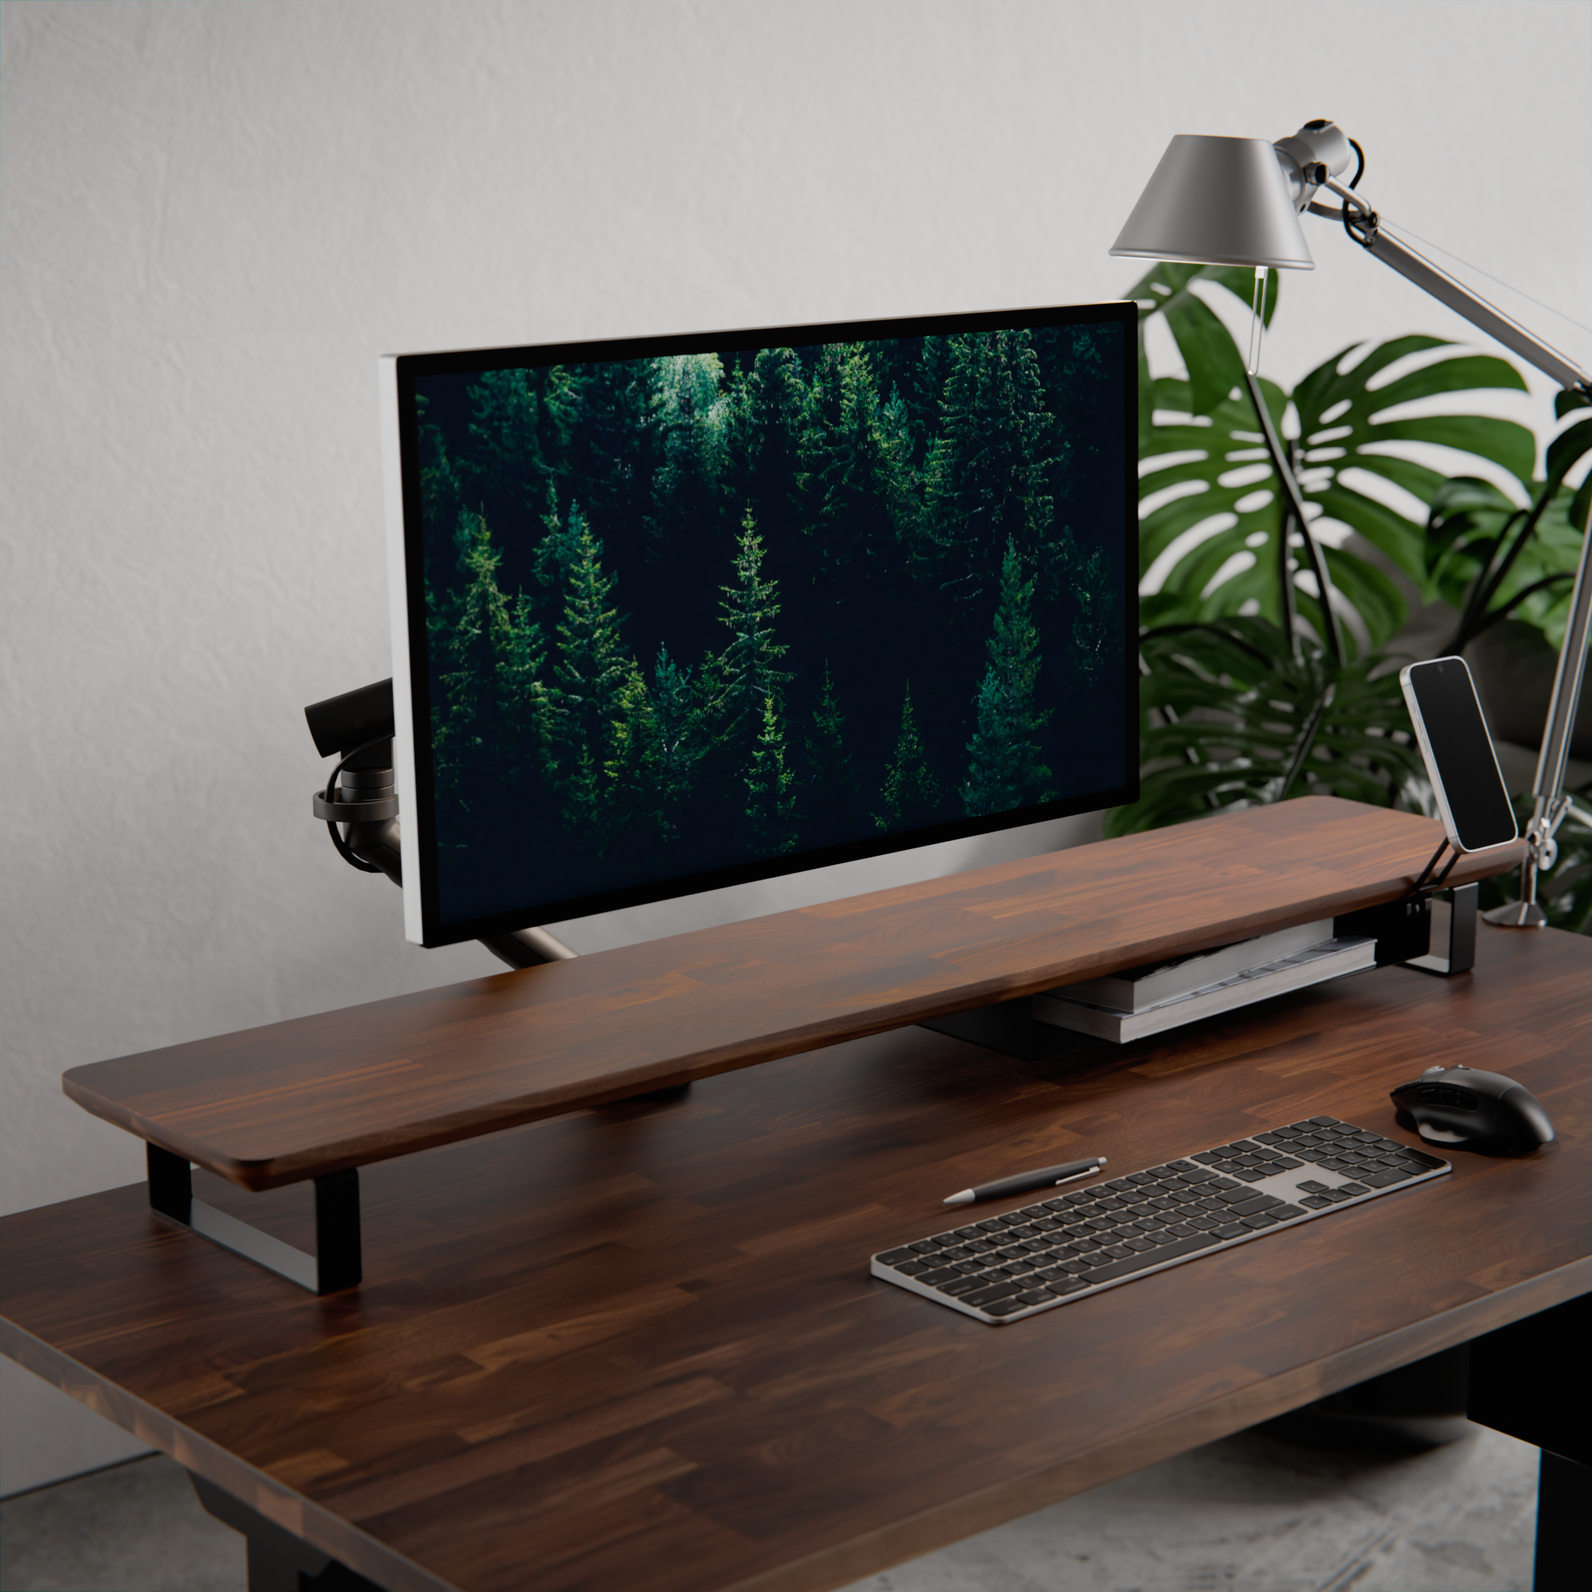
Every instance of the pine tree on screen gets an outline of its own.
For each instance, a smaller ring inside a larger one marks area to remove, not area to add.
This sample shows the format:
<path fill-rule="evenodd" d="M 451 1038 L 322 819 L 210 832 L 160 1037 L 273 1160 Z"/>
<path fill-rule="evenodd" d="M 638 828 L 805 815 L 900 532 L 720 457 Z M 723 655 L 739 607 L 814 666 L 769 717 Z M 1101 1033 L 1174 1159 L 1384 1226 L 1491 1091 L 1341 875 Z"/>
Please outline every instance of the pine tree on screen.
<path fill-rule="evenodd" d="M 828 807 L 846 810 L 855 800 L 859 788 L 852 757 L 845 744 L 845 721 L 826 659 L 818 702 L 812 714 L 812 727 L 807 736 L 806 749 L 810 780 L 818 800 Z"/>
<path fill-rule="evenodd" d="M 883 571 L 896 539 L 892 512 L 901 493 L 900 477 L 911 451 L 904 406 L 889 409 L 881 403 L 865 344 L 824 346 L 814 375 L 806 425 L 799 447 L 797 485 L 806 509 L 804 530 L 812 542 L 816 579 L 832 599 L 846 593 L 848 582 Z"/>
<path fill-rule="evenodd" d="M 557 627 L 556 659 L 547 693 L 548 737 L 553 766 L 564 787 L 564 822 L 571 831 L 593 833 L 606 815 L 604 767 L 614 756 L 615 723 L 623 717 L 622 689 L 633 665 L 623 652 L 616 609 L 609 602 L 617 577 L 603 573 L 600 545 L 587 525 L 581 524 L 575 558 L 568 571 L 563 618 Z"/>
<path fill-rule="evenodd" d="M 1009 538 L 1041 567 L 1049 551 L 1053 503 L 1046 483 L 1045 446 L 1051 427 L 1037 362 L 1027 330 L 958 335 L 947 339 L 948 372 L 941 403 L 941 424 L 925 469 L 924 533 L 919 554 L 942 586 L 962 604 L 976 608 L 995 594 L 1000 578 L 1000 549 Z"/>
<path fill-rule="evenodd" d="M 934 821 L 942 815 L 938 813 L 939 795 L 938 785 L 927 765 L 925 750 L 914 716 L 909 681 L 904 697 L 901 724 L 893 757 L 888 764 L 880 798 L 882 811 L 874 816 L 875 826 L 882 832 L 918 827 Z"/>
<path fill-rule="evenodd" d="M 719 732 L 720 743 L 733 749 L 743 748 L 749 758 L 752 742 L 761 734 L 765 701 L 778 696 L 792 675 L 778 667 L 789 646 L 775 641 L 774 622 L 780 611 L 777 581 L 761 575 L 765 549 L 749 506 L 744 516 L 736 553 L 734 584 L 722 585 L 721 618 L 733 636 L 719 659 L 717 668 Z"/>
<path fill-rule="evenodd" d="M 1035 698 L 1042 663 L 1038 633 L 1031 616 L 1034 580 L 1023 580 L 1023 566 L 1014 542 L 1009 538 L 1002 564 L 1000 601 L 987 647 L 989 663 L 976 695 L 977 729 L 966 746 L 971 761 L 962 793 L 964 809 L 970 817 L 1002 812 L 1050 798 L 1044 787 L 1052 771 L 1040 761 L 1039 733 L 1051 716 L 1051 710 L 1038 708 Z"/>
<path fill-rule="evenodd" d="M 772 694 L 764 698 L 761 727 L 745 777 L 747 796 L 745 813 L 749 826 L 749 848 L 755 856 L 779 855 L 792 849 L 796 842 L 794 774 L 786 762 L 784 728 Z"/>
<path fill-rule="evenodd" d="M 433 752 L 439 800 L 462 801 L 484 782 L 518 778 L 524 771 L 516 760 L 504 766 L 493 756 L 500 747 L 520 745 L 534 757 L 536 720 L 541 707 L 537 679 L 543 665 L 544 641 L 523 594 L 512 601 L 500 590 L 497 577 L 502 554 L 494 545 L 484 515 L 468 515 L 468 541 L 458 566 L 466 584 L 455 591 L 448 613 L 439 617 L 432 639 L 438 658 L 438 699 L 433 709 Z"/>
<path fill-rule="evenodd" d="M 708 748 L 708 735 L 700 692 L 689 667 L 681 668 L 670 658 L 666 647 L 661 647 L 654 668 L 651 708 L 657 735 L 656 753 L 666 804 L 672 807 L 688 795 L 696 782 L 698 767 Z"/>

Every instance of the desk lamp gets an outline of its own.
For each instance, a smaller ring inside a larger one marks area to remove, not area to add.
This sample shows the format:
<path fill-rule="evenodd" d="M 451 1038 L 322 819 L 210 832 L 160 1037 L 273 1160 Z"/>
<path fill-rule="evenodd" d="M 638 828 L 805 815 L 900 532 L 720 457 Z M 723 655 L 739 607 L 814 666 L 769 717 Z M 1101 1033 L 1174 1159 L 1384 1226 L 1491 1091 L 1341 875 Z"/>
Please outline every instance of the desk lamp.
<path fill-rule="evenodd" d="M 1245 378 L 1267 450 L 1318 585 L 1329 652 L 1341 663 L 1342 650 L 1325 564 L 1306 519 L 1302 495 L 1257 381 L 1265 288 L 1269 269 L 1314 269 L 1298 217 L 1305 211 L 1340 223 L 1354 241 L 1565 388 L 1559 412 L 1592 402 L 1592 376 L 1424 256 L 1385 231 L 1378 215 L 1355 190 L 1366 166 L 1360 145 L 1329 120 L 1315 120 L 1281 140 L 1185 135 L 1174 137 L 1111 251 L 1112 255 L 1255 268 L 1255 311 Z M 1522 898 L 1484 914 L 1494 924 L 1541 927 L 1547 916 L 1535 899 L 1538 874 L 1552 867 L 1557 857 L 1556 833 L 1570 807 L 1563 786 L 1592 618 L 1592 537 L 1582 523 L 1583 539 L 1535 777 L 1522 874 Z M 1338 209 L 1316 202 L 1323 188 L 1339 198 Z M 1353 157 L 1357 163 L 1352 180 L 1339 181 Z"/>

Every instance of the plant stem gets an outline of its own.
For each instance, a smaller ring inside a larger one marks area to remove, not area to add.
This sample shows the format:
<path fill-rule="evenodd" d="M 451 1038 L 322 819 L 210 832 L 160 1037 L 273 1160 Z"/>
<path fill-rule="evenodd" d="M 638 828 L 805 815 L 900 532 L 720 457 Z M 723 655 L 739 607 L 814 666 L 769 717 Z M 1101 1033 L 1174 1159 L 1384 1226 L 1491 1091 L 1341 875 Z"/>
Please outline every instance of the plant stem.
<path fill-rule="evenodd" d="M 1334 662 L 1341 667 L 1344 660 L 1343 646 L 1336 615 L 1332 606 L 1332 588 L 1324 558 L 1309 526 L 1300 489 L 1273 422 L 1257 378 L 1246 372 L 1246 384 L 1274 470 L 1281 485 L 1290 510 L 1297 521 L 1311 567 L 1316 579 L 1322 616 L 1322 628 L 1328 651 Z"/>

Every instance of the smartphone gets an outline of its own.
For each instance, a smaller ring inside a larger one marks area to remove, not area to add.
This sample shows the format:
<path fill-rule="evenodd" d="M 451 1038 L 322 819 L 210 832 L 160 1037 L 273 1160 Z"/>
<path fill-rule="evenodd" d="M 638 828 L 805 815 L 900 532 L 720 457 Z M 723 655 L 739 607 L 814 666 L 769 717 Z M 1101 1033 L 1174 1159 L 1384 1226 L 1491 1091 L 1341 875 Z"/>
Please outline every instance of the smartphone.
<path fill-rule="evenodd" d="M 1514 842 L 1519 837 L 1516 821 L 1468 666 L 1457 655 L 1411 664 L 1401 669 L 1400 682 L 1449 841 L 1460 852 L 1471 853 Z"/>

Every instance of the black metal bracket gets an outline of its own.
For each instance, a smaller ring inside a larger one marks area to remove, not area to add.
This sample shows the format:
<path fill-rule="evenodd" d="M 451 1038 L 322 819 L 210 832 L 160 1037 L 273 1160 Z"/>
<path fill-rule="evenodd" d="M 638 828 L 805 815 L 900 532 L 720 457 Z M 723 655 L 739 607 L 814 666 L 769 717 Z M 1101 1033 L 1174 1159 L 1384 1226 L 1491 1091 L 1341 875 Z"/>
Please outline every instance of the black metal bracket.
<path fill-rule="evenodd" d="M 1376 941 L 1376 965 L 1404 965 L 1435 976 L 1447 977 L 1472 970 L 1474 965 L 1477 924 L 1478 884 L 1472 883 L 1442 891 L 1452 899 L 1447 955 L 1431 953 L 1431 896 L 1424 894 L 1339 916 L 1334 923 L 1334 933 L 1375 937 Z"/>
<path fill-rule="evenodd" d="M 1431 953 L 1410 958 L 1405 965 L 1438 976 L 1446 977 L 1471 970 L 1474 966 L 1477 923 L 1478 884 L 1471 883 L 1440 892 L 1449 896 L 1452 904 L 1449 927 L 1449 945 L 1446 957 Z"/>
<path fill-rule="evenodd" d="M 191 1166 L 187 1159 L 148 1142 L 147 1153 L 149 1201 L 153 1210 L 199 1235 L 319 1296 L 357 1286 L 362 1278 L 358 1169 L 351 1168 L 314 1178 L 316 1253 L 310 1255 L 193 1196 Z"/>

